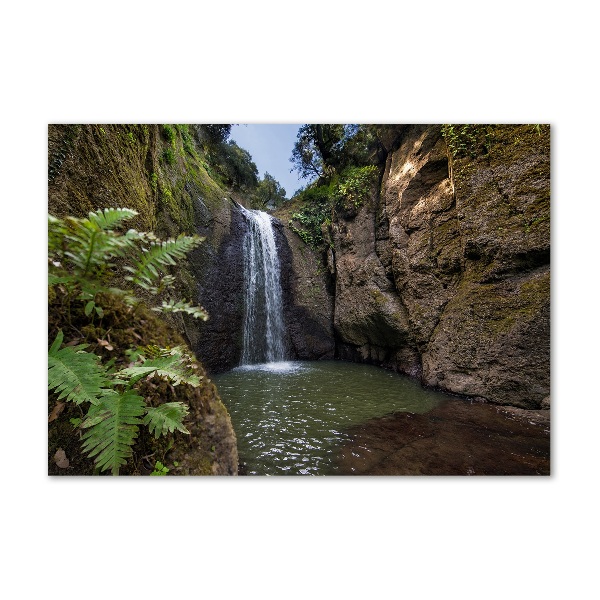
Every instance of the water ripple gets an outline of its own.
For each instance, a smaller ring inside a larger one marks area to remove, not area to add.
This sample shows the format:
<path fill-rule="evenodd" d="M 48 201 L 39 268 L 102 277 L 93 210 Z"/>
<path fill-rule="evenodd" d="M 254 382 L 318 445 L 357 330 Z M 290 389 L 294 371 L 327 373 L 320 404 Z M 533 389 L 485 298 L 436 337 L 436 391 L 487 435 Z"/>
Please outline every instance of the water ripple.
<path fill-rule="evenodd" d="M 446 398 L 443 394 L 426 390 L 409 378 L 375 367 L 335 361 L 301 362 L 285 361 L 281 362 L 242 366 L 213 378 L 230 413 L 237 435 L 240 458 L 246 465 L 248 474 L 298 474 L 311 475 L 336 473 L 331 458 L 336 447 L 349 437 L 344 429 L 373 418 L 397 411 L 419 413 L 428 411 Z"/>

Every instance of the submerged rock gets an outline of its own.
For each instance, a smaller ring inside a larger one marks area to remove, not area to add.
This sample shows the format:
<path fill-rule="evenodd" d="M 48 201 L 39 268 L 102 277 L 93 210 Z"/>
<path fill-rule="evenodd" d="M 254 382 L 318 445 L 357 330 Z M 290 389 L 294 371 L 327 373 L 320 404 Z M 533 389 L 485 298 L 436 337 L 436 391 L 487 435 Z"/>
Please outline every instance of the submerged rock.
<path fill-rule="evenodd" d="M 550 475 L 550 411 L 534 411 L 503 407 L 485 403 L 472 403 L 458 399 L 449 401 L 424 414 L 398 413 L 370 421 L 349 430 L 352 440 L 343 445 L 337 456 L 337 465 L 341 474 L 366 475 Z"/>

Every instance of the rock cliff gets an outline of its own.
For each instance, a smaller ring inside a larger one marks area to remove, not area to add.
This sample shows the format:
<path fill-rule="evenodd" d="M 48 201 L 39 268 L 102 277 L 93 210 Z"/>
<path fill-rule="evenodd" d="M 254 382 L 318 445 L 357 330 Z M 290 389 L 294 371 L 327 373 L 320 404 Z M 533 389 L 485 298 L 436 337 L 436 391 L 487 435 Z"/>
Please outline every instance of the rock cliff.
<path fill-rule="evenodd" d="M 386 141 L 388 155 L 381 186 L 355 213 L 339 215 L 330 227 L 334 246 L 335 297 L 334 322 L 339 357 L 383 365 L 421 378 L 424 384 L 454 393 L 527 408 L 549 407 L 550 323 L 550 153 L 549 126 L 472 126 L 459 129 L 453 153 L 449 131 L 444 139 L 441 126 L 411 125 L 392 128 Z"/>

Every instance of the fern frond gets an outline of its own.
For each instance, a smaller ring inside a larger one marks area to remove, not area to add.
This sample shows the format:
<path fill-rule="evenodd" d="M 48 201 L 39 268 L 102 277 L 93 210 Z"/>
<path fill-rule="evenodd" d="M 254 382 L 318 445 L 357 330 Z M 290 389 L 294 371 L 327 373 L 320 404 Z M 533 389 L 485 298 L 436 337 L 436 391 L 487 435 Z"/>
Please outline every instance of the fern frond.
<path fill-rule="evenodd" d="M 139 214 L 137 211 L 126 208 L 105 208 L 104 211 L 100 210 L 89 213 L 88 218 L 89 222 L 94 224 L 100 230 L 106 231 L 113 229 L 123 221 L 131 219 Z"/>
<path fill-rule="evenodd" d="M 102 397 L 111 392 L 110 387 L 111 383 L 99 361 L 95 355 L 83 351 L 87 344 L 59 349 L 63 339 L 63 332 L 59 331 L 48 353 L 48 389 L 58 394 L 58 400 L 65 398 L 78 404 L 89 402 L 94 405 L 99 404 Z"/>
<path fill-rule="evenodd" d="M 74 276 L 70 275 L 62 275 L 60 276 L 49 272 L 48 277 L 48 285 L 51 286 L 61 284 L 66 284 L 68 288 L 72 288 L 76 286 L 78 282 Z"/>
<path fill-rule="evenodd" d="M 183 419 L 187 416 L 189 411 L 187 406 L 180 402 L 169 402 L 161 405 L 156 408 L 150 407 L 146 409 L 147 413 L 143 420 L 143 424 L 148 426 L 150 433 L 154 433 L 156 438 L 169 432 L 173 432 L 176 429 L 186 434 L 190 433 L 183 424 Z"/>
<path fill-rule="evenodd" d="M 81 437 L 84 441 L 82 449 L 91 458 L 96 457 L 95 462 L 102 472 L 110 468 L 113 475 L 117 475 L 121 466 L 126 464 L 127 460 L 132 454 L 132 446 L 138 434 L 138 426 L 142 424 L 141 418 L 145 411 L 145 400 L 133 390 L 128 390 L 121 394 L 116 393 L 105 397 L 99 405 L 90 407 L 87 417 L 81 427 L 90 429 Z"/>
<path fill-rule="evenodd" d="M 85 277 L 97 270 L 101 271 L 111 265 L 107 262 L 112 258 L 123 255 L 125 251 L 134 247 L 136 241 L 140 239 L 140 234 L 134 230 L 130 230 L 123 235 L 106 228 L 112 226 L 116 223 L 137 213 L 128 209 L 106 209 L 107 215 L 99 211 L 95 213 L 90 213 L 90 219 L 80 219 L 72 217 L 67 217 L 65 224 L 64 238 L 69 249 L 63 253 L 69 258 L 75 270 L 75 274 L 81 277 Z"/>
<path fill-rule="evenodd" d="M 189 366 L 190 357 L 182 352 L 178 346 L 170 350 L 168 354 L 147 360 L 142 364 L 129 367 L 118 372 L 115 376 L 121 379 L 129 379 L 129 385 L 131 386 L 143 377 L 155 373 L 170 380 L 175 386 L 183 382 L 198 388 L 200 384 L 200 377 L 194 374 L 193 369 Z"/>
<path fill-rule="evenodd" d="M 184 312 L 191 315 L 195 318 L 199 318 L 205 321 L 208 319 L 208 315 L 202 307 L 198 306 L 194 306 L 189 302 L 183 301 L 175 302 L 173 299 L 167 302 L 164 300 L 161 306 L 152 308 L 153 311 L 166 313 L 170 312 L 174 313 L 179 312 Z"/>
<path fill-rule="evenodd" d="M 160 277 L 159 268 L 176 264 L 175 259 L 182 259 L 189 252 L 200 245 L 205 238 L 196 235 L 190 236 L 186 236 L 182 234 L 176 239 L 171 239 L 164 241 L 151 241 L 149 249 L 143 248 L 140 254 L 134 262 L 134 266 L 127 266 L 124 268 L 133 274 L 126 278 L 135 284 L 146 289 L 150 289 L 152 282 Z"/>

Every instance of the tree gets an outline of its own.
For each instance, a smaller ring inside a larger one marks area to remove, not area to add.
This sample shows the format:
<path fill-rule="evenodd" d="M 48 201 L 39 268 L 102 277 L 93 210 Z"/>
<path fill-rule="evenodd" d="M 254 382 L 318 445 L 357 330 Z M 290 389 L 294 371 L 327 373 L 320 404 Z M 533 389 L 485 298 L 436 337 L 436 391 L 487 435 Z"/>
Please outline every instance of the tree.
<path fill-rule="evenodd" d="M 344 125 L 305 124 L 300 129 L 297 135 L 297 140 L 294 146 L 290 160 L 302 178 L 314 179 L 327 174 L 335 165 L 340 144 L 344 136 Z"/>
<path fill-rule="evenodd" d="M 234 187 L 250 189 L 255 188 L 258 184 L 258 169 L 253 161 L 250 153 L 236 144 L 233 140 L 229 140 L 228 142 L 220 145 L 216 151 L 214 158 L 211 156 L 211 161 L 224 178 L 226 182 Z"/>
<path fill-rule="evenodd" d="M 198 134 L 201 142 L 205 142 L 209 145 L 218 145 L 226 142 L 230 134 L 232 125 L 228 124 L 205 124 L 197 126 Z"/>
<path fill-rule="evenodd" d="M 378 152 L 381 145 L 378 139 L 376 126 L 352 124 L 305 124 L 299 130 L 290 161 L 302 178 L 329 178 L 335 173 L 340 173 L 346 168 L 352 166 L 365 166 L 371 164 L 377 164 L 381 158 Z"/>
<path fill-rule="evenodd" d="M 261 209 L 268 208 L 276 208 L 282 204 L 286 199 L 286 191 L 279 183 L 276 179 L 267 172 L 266 171 L 264 177 L 259 183 L 253 197 L 253 205 Z"/>

